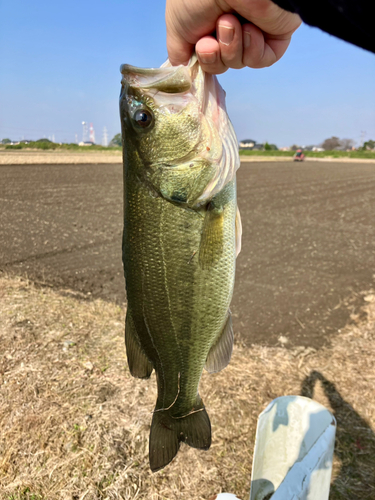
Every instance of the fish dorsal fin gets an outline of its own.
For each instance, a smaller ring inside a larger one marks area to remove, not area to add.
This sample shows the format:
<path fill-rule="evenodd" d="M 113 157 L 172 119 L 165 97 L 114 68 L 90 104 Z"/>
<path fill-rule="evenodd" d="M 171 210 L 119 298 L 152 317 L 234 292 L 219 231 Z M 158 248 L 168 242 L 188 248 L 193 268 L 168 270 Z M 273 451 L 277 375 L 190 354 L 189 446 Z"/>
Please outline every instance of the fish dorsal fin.
<path fill-rule="evenodd" d="M 228 309 L 228 315 L 223 329 L 220 336 L 216 342 L 211 348 L 206 361 L 205 368 L 209 373 L 214 373 L 220 371 L 226 367 L 230 361 L 233 349 L 233 343 L 234 339 L 232 322 L 231 313 Z"/>

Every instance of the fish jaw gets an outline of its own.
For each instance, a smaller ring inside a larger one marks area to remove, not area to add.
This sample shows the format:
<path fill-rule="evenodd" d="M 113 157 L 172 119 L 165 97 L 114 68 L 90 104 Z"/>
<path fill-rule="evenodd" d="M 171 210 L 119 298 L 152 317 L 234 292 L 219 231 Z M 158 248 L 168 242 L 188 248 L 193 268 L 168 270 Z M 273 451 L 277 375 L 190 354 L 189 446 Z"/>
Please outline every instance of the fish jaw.
<path fill-rule="evenodd" d="M 154 89 L 161 92 L 173 94 L 186 92 L 186 91 L 190 90 L 192 83 L 189 68 L 184 66 L 171 67 L 165 68 L 141 68 L 126 64 L 122 64 L 120 70 L 124 79 L 130 86 L 149 90 Z"/>

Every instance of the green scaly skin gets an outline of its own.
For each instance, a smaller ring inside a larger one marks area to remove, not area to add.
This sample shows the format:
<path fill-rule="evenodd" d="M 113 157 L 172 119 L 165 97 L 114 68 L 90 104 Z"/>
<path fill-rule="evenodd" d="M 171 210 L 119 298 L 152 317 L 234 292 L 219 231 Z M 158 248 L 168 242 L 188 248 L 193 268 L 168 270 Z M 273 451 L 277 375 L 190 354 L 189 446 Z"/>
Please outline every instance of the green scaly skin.
<path fill-rule="evenodd" d="M 154 472 L 173 460 L 181 441 L 198 448 L 208 449 L 211 441 L 210 422 L 198 392 L 199 381 L 211 349 L 215 344 L 210 370 L 222 369 L 230 358 L 232 338 L 221 333 L 230 331 L 225 327 L 233 290 L 236 258 L 235 237 L 237 203 L 235 178 L 230 181 L 216 194 L 201 198 L 206 189 L 210 190 L 218 168 L 215 158 L 220 158 L 223 145 L 210 121 L 206 119 L 198 99 L 189 97 L 188 90 L 191 84 L 183 67 L 170 80 L 162 79 L 158 92 L 177 92 L 177 97 L 145 90 L 135 83 L 131 72 L 139 69 L 126 67 L 124 71 L 123 89 L 120 100 L 120 111 L 123 131 L 124 173 L 124 219 L 123 258 L 128 305 L 126 327 L 126 341 L 129 366 L 133 375 L 143 378 L 149 376 L 153 367 L 157 375 L 158 396 L 150 434 L 150 465 Z M 137 109 L 145 110 L 153 118 L 150 126 L 137 125 Z M 176 105 L 168 110 L 162 106 L 170 100 Z M 203 80 L 196 80 L 196 89 L 203 84 Z M 216 344 L 219 338 L 225 338 L 225 342 Z"/>
<path fill-rule="evenodd" d="M 157 375 L 158 387 L 157 408 L 168 408 L 174 403 L 169 411 L 175 418 L 186 415 L 193 411 L 198 400 L 198 385 L 210 348 L 221 333 L 225 322 L 233 291 L 235 267 L 235 235 L 236 197 L 235 182 L 230 187 L 230 198 L 224 208 L 224 238 L 223 253 L 215 265 L 207 269 L 202 269 L 199 263 L 199 251 L 206 208 L 191 210 L 160 197 L 152 196 L 148 187 L 134 173 L 137 169 L 125 163 L 124 174 L 124 221 L 123 257 L 128 305 L 142 348 L 153 365 Z"/>

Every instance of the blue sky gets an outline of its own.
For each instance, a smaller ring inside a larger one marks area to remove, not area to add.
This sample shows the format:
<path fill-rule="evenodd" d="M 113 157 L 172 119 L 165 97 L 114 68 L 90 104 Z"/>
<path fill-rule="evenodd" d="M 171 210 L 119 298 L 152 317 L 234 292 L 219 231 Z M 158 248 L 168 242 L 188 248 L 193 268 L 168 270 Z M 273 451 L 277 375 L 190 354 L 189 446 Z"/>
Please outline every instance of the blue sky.
<path fill-rule="evenodd" d="M 166 58 L 164 15 L 164 2 L 153 0 L 78 0 L 52 1 L 0 0 L 0 138 L 9 137 L 14 140 L 22 138 L 35 139 L 54 135 L 57 141 L 74 142 L 76 133 L 82 139 L 82 121 L 93 122 L 97 141 L 101 142 L 103 126 L 107 128 L 110 138 L 120 131 L 118 112 L 118 97 L 120 86 L 119 66 L 122 62 L 140 66 L 159 66 Z M 218 78 L 227 93 L 227 107 L 239 139 L 252 138 L 259 142 L 268 141 L 279 146 L 316 144 L 333 135 L 343 138 L 353 138 L 358 144 L 363 130 L 366 139 L 375 138 L 375 55 L 330 36 L 316 29 L 303 26 L 296 33 L 285 56 L 273 67 L 260 70 L 246 69 L 239 71 L 231 70 Z"/>

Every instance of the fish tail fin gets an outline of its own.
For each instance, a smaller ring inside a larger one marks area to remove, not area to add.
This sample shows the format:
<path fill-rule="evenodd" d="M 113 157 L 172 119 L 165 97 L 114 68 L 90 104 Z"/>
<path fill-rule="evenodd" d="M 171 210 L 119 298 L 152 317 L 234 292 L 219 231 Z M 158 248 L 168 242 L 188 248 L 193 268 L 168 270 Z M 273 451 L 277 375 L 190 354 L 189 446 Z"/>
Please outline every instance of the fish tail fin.
<path fill-rule="evenodd" d="M 199 449 L 208 450 L 211 444 L 211 424 L 207 412 L 200 401 L 200 408 L 192 410 L 192 412 L 185 416 L 176 418 L 171 415 L 169 410 L 160 410 L 156 409 L 153 416 L 151 427 L 149 445 L 149 457 L 151 471 L 155 472 L 163 468 L 171 462 L 177 453 L 181 442 L 184 442 L 190 446 Z"/>

